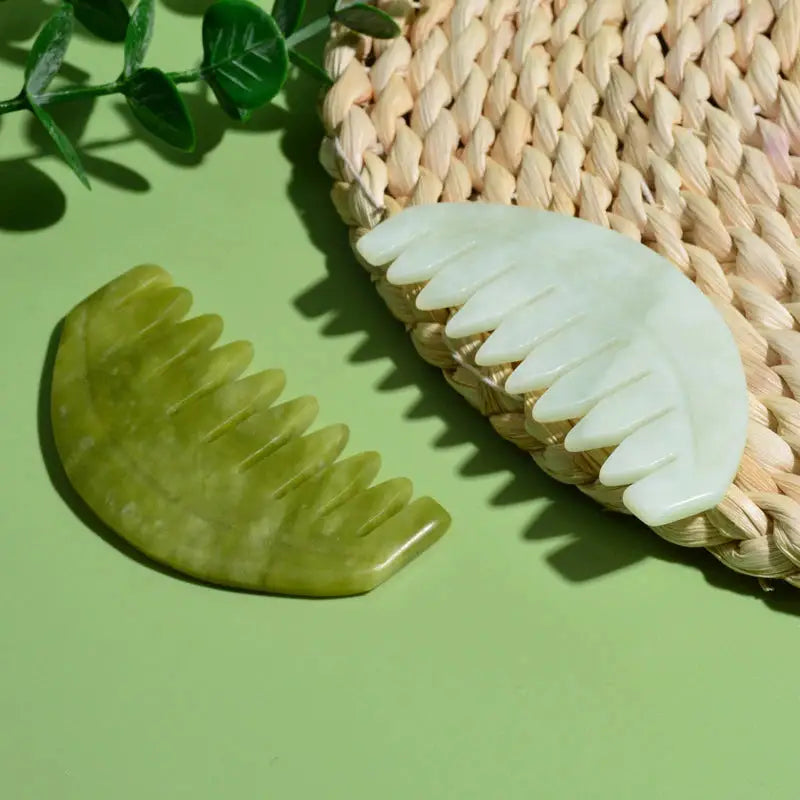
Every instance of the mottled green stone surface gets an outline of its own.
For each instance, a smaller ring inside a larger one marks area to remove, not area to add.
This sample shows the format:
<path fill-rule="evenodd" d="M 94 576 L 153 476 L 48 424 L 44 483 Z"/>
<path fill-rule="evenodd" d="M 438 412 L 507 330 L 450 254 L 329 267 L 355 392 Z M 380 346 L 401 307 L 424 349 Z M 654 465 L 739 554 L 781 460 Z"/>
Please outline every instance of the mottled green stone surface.
<path fill-rule="evenodd" d="M 374 451 L 341 458 L 349 434 L 345 424 L 310 430 L 318 411 L 313 396 L 277 402 L 286 382 L 282 371 L 273 369 L 244 375 L 253 357 L 251 344 L 241 341 L 217 345 L 224 324 L 218 315 L 187 316 L 193 300 L 188 290 L 173 285 L 169 273 L 156 266 L 140 266 L 107 284 L 73 309 L 66 318 L 55 363 L 50 407 L 56 444 L 70 482 L 97 515 L 143 554 L 174 569 L 207 582 L 260 591 L 311 596 L 339 596 L 363 593 L 376 587 L 435 542 L 449 526 L 449 514 L 430 497 L 413 500 L 411 482 L 402 477 L 374 484 L 381 460 Z"/>

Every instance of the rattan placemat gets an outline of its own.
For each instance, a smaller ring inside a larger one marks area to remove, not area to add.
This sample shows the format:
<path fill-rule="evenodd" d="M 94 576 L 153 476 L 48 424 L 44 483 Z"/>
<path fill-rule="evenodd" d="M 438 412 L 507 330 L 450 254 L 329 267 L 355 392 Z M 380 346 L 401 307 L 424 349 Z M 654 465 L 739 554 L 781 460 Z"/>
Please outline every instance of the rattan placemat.
<path fill-rule="evenodd" d="M 665 539 L 687 547 L 705 547 L 730 568 L 763 579 L 783 579 L 800 588 L 800 361 L 800 59 L 800 0 L 560 0 L 429 0 L 378 4 L 401 24 L 404 35 L 391 41 L 371 40 L 334 28 L 324 63 L 335 82 L 324 98 L 322 112 L 326 133 L 319 157 L 334 180 L 331 197 L 354 242 L 381 219 L 407 205 L 472 200 L 519 204 L 578 216 L 626 234 L 665 255 L 720 307 L 740 347 L 750 394 L 750 424 L 747 447 L 734 483 L 717 509 L 654 530 Z M 393 287 L 379 271 L 365 266 L 391 312 L 405 324 L 421 357 L 440 368 L 449 384 L 485 415 L 500 435 L 528 452 L 547 474 L 576 487 L 608 508 L 622 511 L 621 491 L 598 483 L 599 468 L 609 451 L 571 454 L 562 446 L 569 424 L 541 425 L 528 412 L 536 396 L 514 399 L 495 388 L 510 370 L 478 369 L 470 359 L 482 339 L 448 341 L 443 328 L 452 312 L 418 312 L 413 300 L 420 287 Z"/>

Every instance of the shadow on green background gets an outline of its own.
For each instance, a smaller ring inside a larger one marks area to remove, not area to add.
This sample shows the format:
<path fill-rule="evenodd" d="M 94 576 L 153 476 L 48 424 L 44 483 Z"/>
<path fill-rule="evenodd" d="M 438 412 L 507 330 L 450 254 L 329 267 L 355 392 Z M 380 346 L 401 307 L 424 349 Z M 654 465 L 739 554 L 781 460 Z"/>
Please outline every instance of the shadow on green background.
<path fill-rule="evenodd" d="M 454 394 L 437 369 L 421 360 L 400 323 L 393 318 L 351 252 L 346 229 L 331 203 L 320 203 L 321 196 L 329 196 L 332 181 L 315 157 L 324 131 L 315 113 L 316 90 L 302 79 L 288 84 L 285 93 L 292 121 L 283 138 L 282 149 L 293 170 L 288 193 L 315 247 L 325 256 L 327 276 L 294 300 L 298 311 L 311 319 L 327 318 L 322 334 L 333 337 L 365 333 L 367 338 L 348 356 L 353 364 L 389 358 L 394 366 L 377 388 L 388 392 L 414 385 L 422 390 L 422 397 L 405 414 L 407 419 L 440 418 L 447 429 L 433 444 L 442 449 L 470 443 L 476 454 L 458 468 L 465 478 L 497 473 L 511 473 L 508 483 L 490 500 L 492 506 L 503 507 L 545 498 L 549 503 L 543 513 L 538 513 L 522 535 L 527 540 L 552 540 L 562 545 L 548 556 L 548 562 L 565 580 L 577 583 L 599 578 L 652 557 L 700 571 L 708 583 L 717 588 L 755 597 L 786 613 L 800 614 L 800 603 L 791 588 L 779 584 L 773 592 L 764 592 L 754 578 L 734 573 L 703 550 L 695 551 L 667 543 L 635 519 L 605 511 L 574 488 L 550 479 L 517 447 L 501 439 L 482 415 Z M 592 520 L 591 530 L 586 527 L 587 518 Z"/>
<path fill-rule="evenodd" d="M 118 96 L 77 100 L 50 108 L 55 120 L 75 146 L 91 181 L 101 181 L 118 190 L 141 193 L 151 189 L 148 179 L 134 168 L 102 155 L 103 151 L 137 140 L 145 143 L 162 158 L 178 168 L 198 166 L 222 142 L 227 130 L 239 130 L 256 135 L 286 127 L 289 123 L 286 112 L 275 104 L 257 111 L 247 124 L 237 123 L 222 113 L 205 84 L 196 84 L 181 91 L 197 131 L 197 146 L 192 153 L 183 153 L 164 144 L 141 127 Z M 12 188 L 0 194 L 0 231 L 22 232 L 45 229 L 59 222 L 68 211 L 66 197 L 61 187 L 36 165 L 38 160 L 54 157 L 53 143 L 40 124 L 30 115 L 26 113 L 25 138 L 31 149 L 30 154 L 0 159 L 0 186 Z M 14 65 L 19 70 L 20 82 L 31 41 L 53 9 L 39 0 L 10 0 L 0 6 L 0 59 Z M 92 113 L 97 102 L 111 104 L 130 131 L 124 135 L 110 140 L 86 141 L 85 134 Z M 175 12 L 200 16 L 211 0 L 162 0 L 162 4 Z M 87 82 L 90 74 L 66 60 L 59 73 L 74 85 Z M 76 34 L 88 36 L 77 25 Z"/>
<path fill-rule="evenodd" d="M 146 177 L 130 167 L 97 155 L 98 149 L 140 138 L 177 168 L 192 168 L 203 162 L 224 139 L 226 131 L 234 128 L 254 134 L 283 129 L 282 150 L 293 171 L 287 193 L 315 247 L 325 256 L 327 277 L 294 300 L 297 311 L 309 319 L 327 318 L 321 333 L 331 338 L 365 332 L 366 338 L 348 357 L 353 364 L 389 357 L 394 367 L 376 388 L 389 392 L 413 385 L 422 389 L 422 398 L 405 413 L 406 419 L 440 418 L 447 430 L 434 444 L 443 449 L 470 443 L 477 453 L 458 468 L 464 477 L 510 472 L 509 481 L 489 502 L 499 508 L 545 498 L 549 503 L 522 535 L 529 540 L 557 540 L 560 547 L 547 558 L 552 568 L 568 582 L 583 582 L 607 575 L 651 557 L 701 571 L 709 585 L 757 598 L 786 613 L 800 613 L 800 602 L 792 589 L 779 585 L 774 592 L 764 593 L 753 578 L 735 574 L 704 551 L 692 551 L 667 543 L 633 519 L 610 514 L 574 489 L 548 478 L 517 448 L 501 439 L 482 416 L 463 401 L 457 400 L 436 369 L 421 361 L 401 326 L 391 316 L 351 253 L 345 228 L 328 199 L 331 181 L 316 159 L 323 130 L 316 112 L 320 88 L 305 76 L 294 75 L 283 89 L 288 111 L 273 105 L 261 110 L 246 126 L 227 119 L 202 85 L 182 92 L 198 131 L 198 147 L 191 155 L 173 151 L 140 130 L 120 100 L 111 100 L 129 123 L 130 134 L 120 141 L 86 144 L 80 142 L 93 108 L 93 102 L 67 104 L 57 109 L 59 122 L 78 146 L 91 177 L 106 181 L 122 191 L 145 192 L 151 187 Z M 32 123 L 27 130 L 33 156 L 0 161 L 0 185 L 7 187 L 0 202 L 0 230 L 34 230 L 55 224 L 69 212 L 63 191 L 33 162 L 51 152 L 48 138 Z M 184 580 L 191 580 L 147 561 L 98 520 L 70 487 L 55 451 L 49 417 L 49 387 L 60 325 L 54 332 L 42 372 L 38 421 L 41 451 L 54 487 L 82 522 L 125 555 Z M 43 3 L 32 3 L 20 15 L 20 0 L 13 0 L 0 9 L 0 57 L 22 65 L 26 48 L 14 43 L 31 37 L 42 21 Z M 210 0 L 162 0 L 164 5 L 181 14 L 201 14 Z M 326 5 L 313 0 L 305 18 L 315 18 Z M 308 55 L 320 59 L 321 39 L 303 49 Z M 70 65 L 66 77 L 79 82 L 88 76 Z M 15 25 L 7 25 L 8 7 L 16 7 Z"/>
<path fill-rule="evenodd" d="M 5 187 L 0 197 L 0 231 L 33 231 L 50 227 L 63 218 L 67 210 L 66 197 L 60 186 L 35 164 L 39 159 L 53 156 L 54 150 L 49 136 L 31 114 L 26 114 L 25 134 L 33 152 L 22 157 L 0 158 L 0 186 Z M 75 144 L 90 178 L 102 181 L 120 189 L 143 193 L 150 188 L 149 182 L 133 169 L 98 155 L 101 150 L 132 140 L 134 136 L 82 145 L 81 141 L 96 101 L 91 98 L 53 107 L 51 111 L 57 123 Z M 53 11 L 53 7 L 39 0 L 9 0 L 0 5 L 0 59 L 18 68 L 21 89 L 23 72 L 32 39 Z M 66 60 L 59 74 L 73 84 L 86 83 L 90 74 Z M 78 25 L 75 36 L 90 36 Z M 10 97 L 12 93 L 6 86 L 5 93 Z"/>

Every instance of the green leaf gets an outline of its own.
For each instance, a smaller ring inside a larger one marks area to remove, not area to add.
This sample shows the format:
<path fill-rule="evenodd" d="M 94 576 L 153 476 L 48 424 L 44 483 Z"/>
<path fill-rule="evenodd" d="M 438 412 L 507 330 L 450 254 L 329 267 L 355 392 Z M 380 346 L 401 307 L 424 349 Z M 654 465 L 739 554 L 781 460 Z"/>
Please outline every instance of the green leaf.
<path fill-rule="evenodd" d="M 127 8 L 122 0 L 68 0 L 74 8 L 76 18 L 89 32 L 102 39 L 112 42 L 122 42 L 125 38 L 130 16 Z"/>
<path fill-rule="evenodd" d="M 252 116 L 254 109 L 246 109 L 236 106 L 227 96 L 220 92 L 219 94 L 214 94 L 217 98 L 218 103 L 224 112 L 231 118 L 239 122 L 247 122 Z"/>
<path fill-rule="evenodd" d="M 284 36 L 288 36 L 294 32 L 298 27 L 305 7 L 305 0 L 275 0 L 271 14 Z"/>
<path fill-rule="evenodd" d="M 124 51 L 124 62 L 123 77 L 130 77 L 142 64 L 152 37 L 155 11 L 154 0 L 139 0 L 131 16 L 125 36 Z"/>
<path fill-rule="evenodd" d="M 293 49 L 289 49 L 289 59 L 292 64 L 302 71 L 310 75 L 310 76 L 328 86 L 332 85 L 333 81 L 327 72 L 315 62 Z"/>
<path fill-rule="evenodd" d="M 182 98 L 176 86 L 168 76 L 160 70 L 155 68 L 138 69 L 127 83 L 124 92 L 128 104 L 135 118 L 151 133 L 172 146 L 184 151 L 190 151 L 194 149 L 196 141 L 194 125 Z"/>
<path fill-rule="evenodd" d="M 91 188 L 85 169 L 74 147 L 65 134 L 58 126 L 51 115 L 29 97 L 29 102 L 31 110 L 44 127 L 52 139 L 63 158 L 86 188 Z"/>
<path fill-rule="evenodd" d="M 32 46 L 25 67 L 25 93 L 34 97 L 41 93 L 49 84 L 60 68 L 70 42 L 74 27 L 73 11 L 71 6 L 62 4 L 41 29 Z"/>
<path fill-rule="evenodd" d="M 333 19 L 355 32 L 378 39 L 393 39 L 401 33 L 399 26 L 389 15 L 377 8 L 363 3 L 356 3 L 338 9 L 334 9 L 331 15 Z"/>
<path fill-rule="evenodd" d="M 202 26 L 204 58 L 201 72 L 225 111 L 233 105 L 242 111 L 249 111 L 264 105 L 280 91 L 288 73 L 288 56 L 285 40 L 275 21 L 267 12 L 247 0 L 217 0 L 205 13 Z"/>

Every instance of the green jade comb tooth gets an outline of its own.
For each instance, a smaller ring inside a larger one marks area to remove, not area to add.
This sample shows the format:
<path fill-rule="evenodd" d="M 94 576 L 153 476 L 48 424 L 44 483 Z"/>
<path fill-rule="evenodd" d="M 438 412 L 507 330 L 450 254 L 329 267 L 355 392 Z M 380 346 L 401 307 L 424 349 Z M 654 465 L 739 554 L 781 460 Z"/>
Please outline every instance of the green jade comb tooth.
<path fill-rule="evenodd" d="M 276 403 L 286 384 L 283 371 L 272 369 L 241 377 L 253 358 L 252 344 L 240 341 L 214 347 L 223 330 L 221 317 L 207 314 L 184 320 L 193 302 L 189 290 L 173 286 L 170 274 L 156 266 L 135 267 L 95 292 L 72 310 L 65 320 L 54 367 L 51 407 L 55 443 L 71 484 L 92 510 L 131 545 L 155 561 L 208 583 L 278 594 L 325 597 L 362 594 L 378 586 L 438 540 L 451 524 L 449 514 L 429 496 L 412 501 L 412 482 L 402 477 L 371 485 L 381 466 L 378 453 L 367 452 L 339 459 L 350 435 L 345 425 L 333 425 L 308 433 L 319 409 L 313 396 Z"/>

